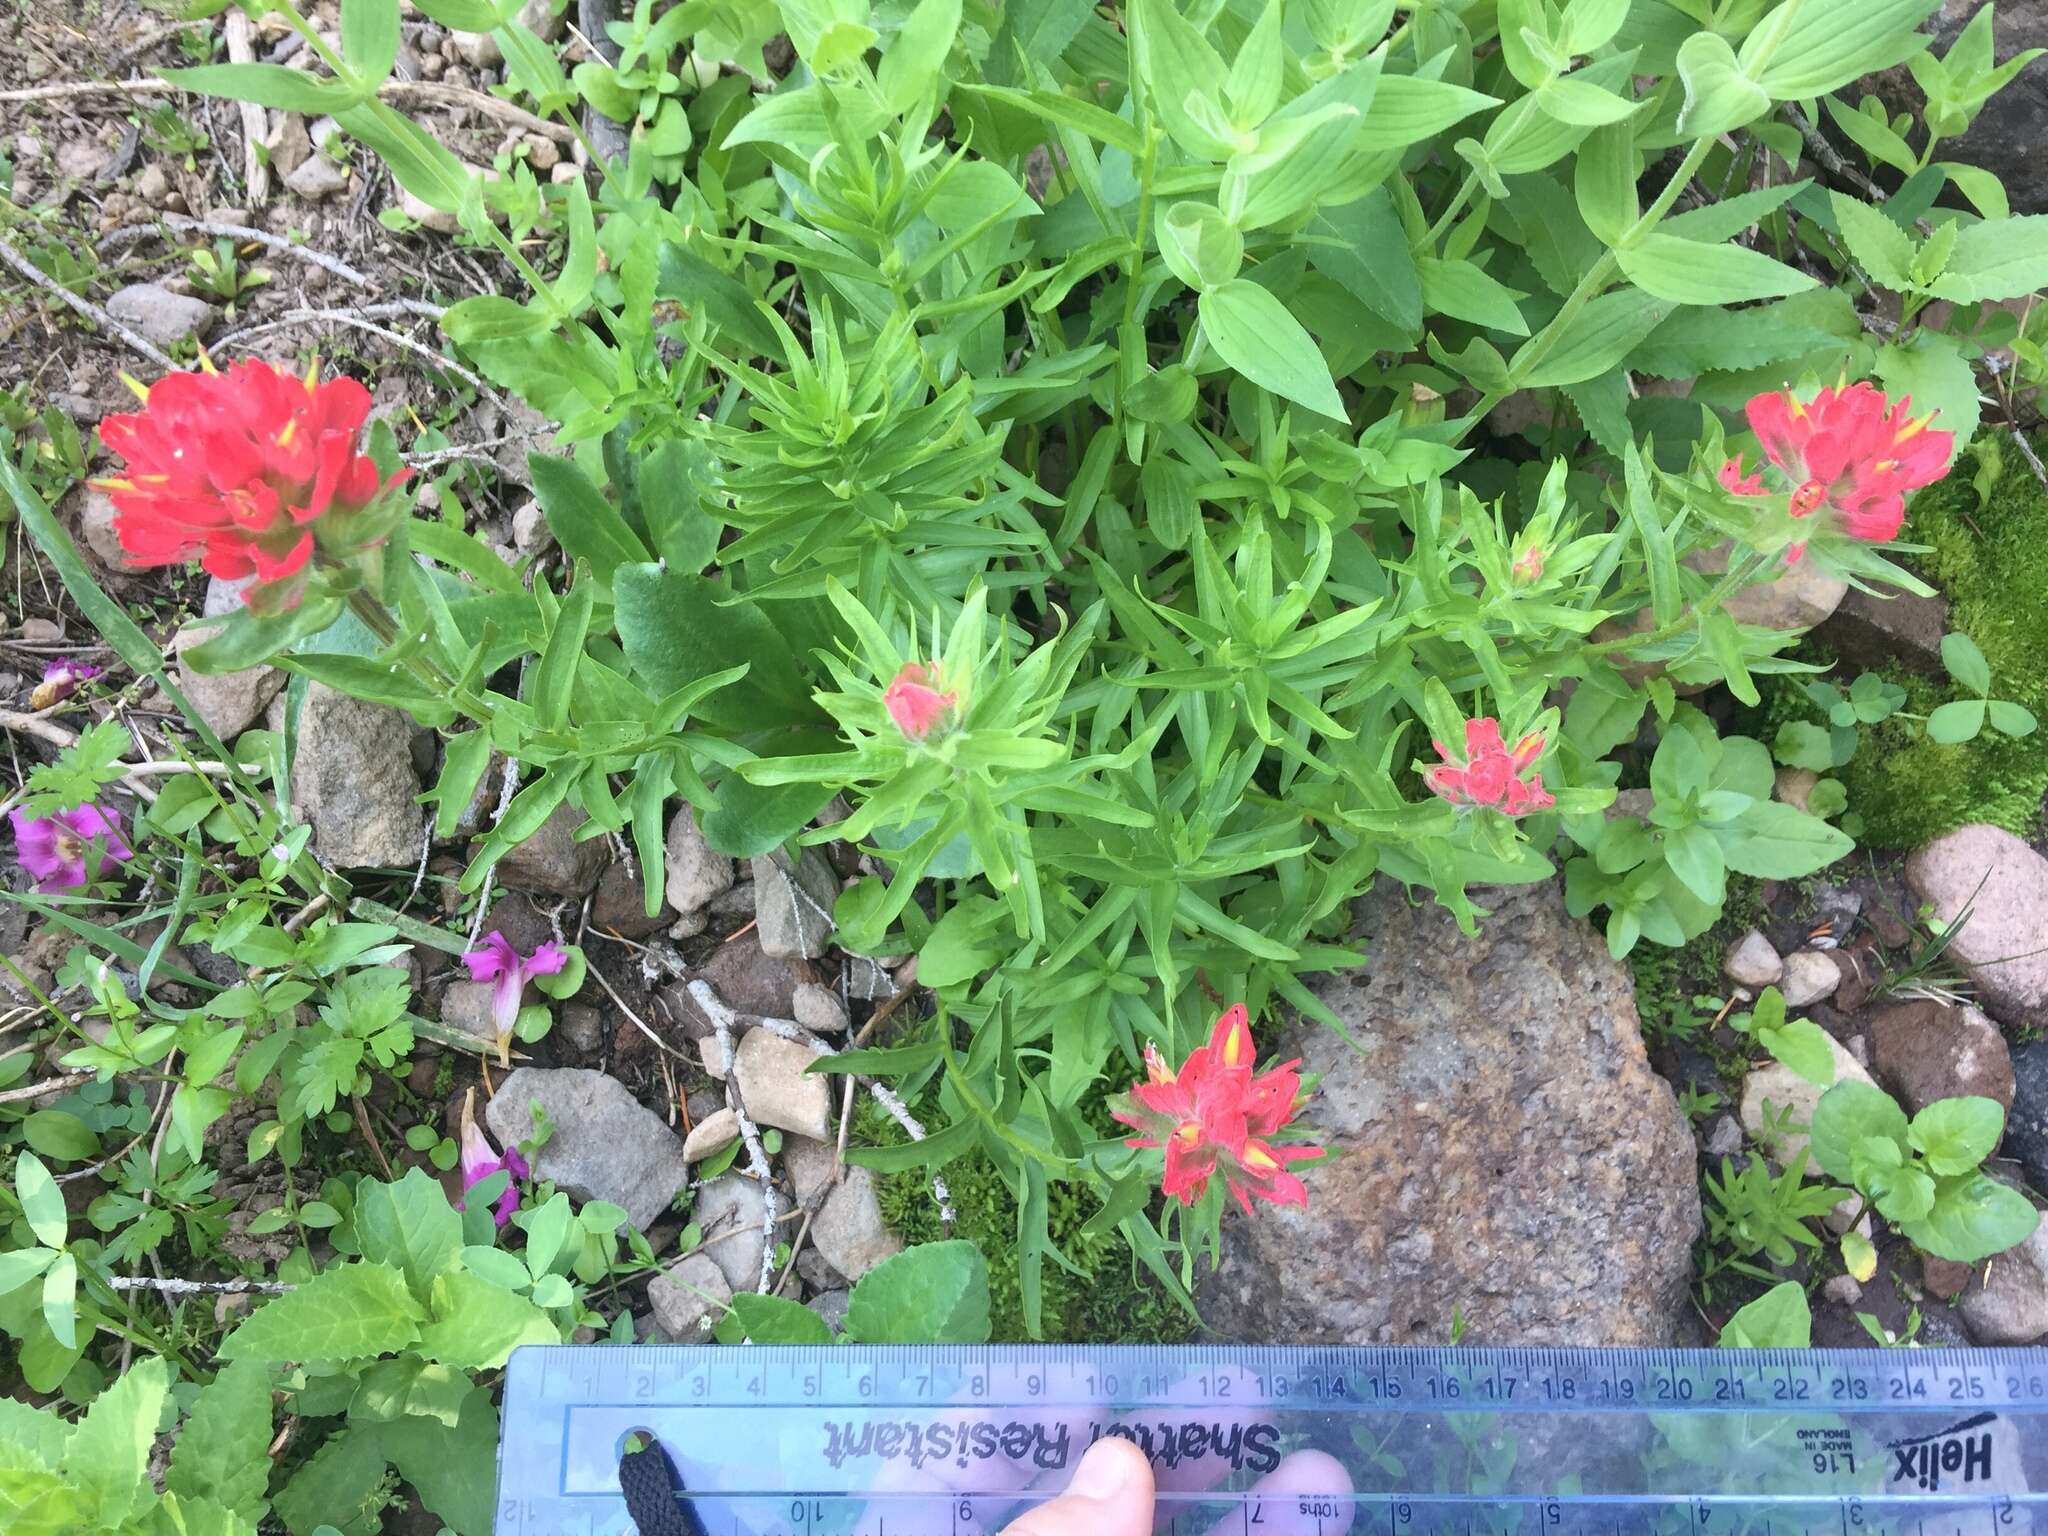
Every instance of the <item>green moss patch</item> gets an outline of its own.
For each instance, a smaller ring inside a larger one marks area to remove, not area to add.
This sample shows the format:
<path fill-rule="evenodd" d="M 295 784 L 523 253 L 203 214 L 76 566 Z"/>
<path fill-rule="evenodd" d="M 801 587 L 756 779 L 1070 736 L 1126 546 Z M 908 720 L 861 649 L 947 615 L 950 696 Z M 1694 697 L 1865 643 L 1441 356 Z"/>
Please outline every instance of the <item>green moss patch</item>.
<path fill-rule="evenodd" d="M 1919 560 L 1921 573 L 1951 599 L 1949 628 L 1969 635 L 1983 651 L 1992 668 L 1994 696 L 2015 700 L 2048 721 L 2048 496 L 2020 454 L 2008 449 L 2001 478 L 1982 507 L 1971 484 L 1977 461 L 1967 453 L 1946 480 L 1925 490 L 1912 504 L 1906 536 L 1933 549 Z M 1871 846 L 1913 848 L 1960 825 L 1984 821 L 2026 836 L 2038 826 L 2048 782 L 2048 733 L 2015 740 L 1987 731 L 1971 742 L 1946 747 L 1925 740 L 1914 721 L 1887 721 L 1869 732 L 1853 761 L 1841 773 L 1852 809 L 1864 818 L 1861 841 Z M 1896 673 L 1886 675 L 1908 690 L 1907 710 L 1920 715 L 1961 694 L 1947 681 Z"/>

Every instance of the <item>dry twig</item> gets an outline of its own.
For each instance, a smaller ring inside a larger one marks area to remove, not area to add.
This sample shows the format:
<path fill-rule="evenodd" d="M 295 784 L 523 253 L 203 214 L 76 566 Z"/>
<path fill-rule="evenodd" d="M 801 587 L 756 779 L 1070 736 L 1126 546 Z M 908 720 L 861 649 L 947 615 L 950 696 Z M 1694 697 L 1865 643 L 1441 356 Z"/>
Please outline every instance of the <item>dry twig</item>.
<path fill-rule="evenodd" d="M 152 342 L 112 316 L 105 310 L 53 280 L 25 258 L 6 239 L 0 239 L 0 259 L 37 287 L 51 293 L 67 306 L 107 332 L 118 337 L 130 347 L 167 372 L 181 371 L 180 366 Z"/>

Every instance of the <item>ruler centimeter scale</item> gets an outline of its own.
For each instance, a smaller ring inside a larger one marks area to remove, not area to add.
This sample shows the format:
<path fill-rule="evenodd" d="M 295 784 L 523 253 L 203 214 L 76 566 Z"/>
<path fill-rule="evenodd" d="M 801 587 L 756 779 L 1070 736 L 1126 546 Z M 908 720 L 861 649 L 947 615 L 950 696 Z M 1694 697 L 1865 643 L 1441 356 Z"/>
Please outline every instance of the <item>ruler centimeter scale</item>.
<path fill-rule="evenodd" d="M 508 1363 L 496 1510 L 496 1536 L 632 1536 L 617 1471 L 626 1447 L 657 1440 L 682 1478 L 681 1498 L 705 1536 L 993 1536 L 1025 1510 L 1061 1492 L 1085 1450 L 1105 1434 L 1131 1439 L 1149 1455 L 1159 1485 L 1158 1530 L 1173 1536 L 2015 1536 L 2048 1536 L 2048 1352 L 2037 1350 L 1753 1351 L 1152 1347 L 589 1347 L 521 1348 Z"/>

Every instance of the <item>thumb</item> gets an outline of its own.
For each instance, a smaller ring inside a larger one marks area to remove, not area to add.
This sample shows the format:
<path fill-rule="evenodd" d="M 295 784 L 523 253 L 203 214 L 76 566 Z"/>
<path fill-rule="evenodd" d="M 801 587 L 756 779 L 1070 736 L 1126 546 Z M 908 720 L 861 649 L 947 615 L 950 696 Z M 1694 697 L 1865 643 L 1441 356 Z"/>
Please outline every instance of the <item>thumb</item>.
<path fill-rule="evenodd" d="M 1149 1460 L 1136 1445 L 1120 1437 L 1106 1437 L 1091 1447 L 1077 1467 L 1065 1494 L 1031 1511 L 1006 1528 L 1002 1536 L 1150 1536 L 1153 1526 L 1154 1484 Z"/>

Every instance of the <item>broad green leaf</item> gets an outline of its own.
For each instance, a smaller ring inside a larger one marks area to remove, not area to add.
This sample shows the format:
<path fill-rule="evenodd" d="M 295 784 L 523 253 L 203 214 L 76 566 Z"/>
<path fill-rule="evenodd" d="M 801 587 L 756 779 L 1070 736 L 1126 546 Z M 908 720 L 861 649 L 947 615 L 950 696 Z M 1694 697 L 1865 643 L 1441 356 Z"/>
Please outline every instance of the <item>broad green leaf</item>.
<path fill-rule="evenodd" d="M 147 1461 L 169 1385 L 164 1360 L 146 1356 L 117 1378 L 92 1403 L 70 1437 L 63 1464 L 65 1475 L 90 1503 L 100 1524 L 111 1527 L 122 1525 L 147 1489 Z"/>
<path fill-rule="evenodd" d="M 399 0 L 340 0 L 340 30 L 344 61 L 366 87 L 374 89 L 390 76 L 396 59 L 400 40 Z"/>
<path fill-rule="evenodd" d="M 1944 272 L 1930 285 L 1934 294 L 1958 303 L 2019 297 L 2048 286 L 2048 215 L 2032 214 L 2009 218 L 1989 219 L 1959 231 Z"/>
<path fill-rule="evenodd" d="M 230 1362 L 200 1391 L 172 1449 L 166 1487 L 185 1498 L 213 1500 L 254 1525 L 267 1509 L 269 1466 L 267 1452 L 272 1432 L 272 1402 L 268 1371 L 253 1359 Z"/>
<path fill-rule="evenodd" d="M 938 82 L 941 70 L 952 47 L 961 22 L 961 0 L 920 0 L 892 41 L 876 75 L 883 98 L 893 112 L 904 113 Z"/>
<path fill-rule="evenodd" d="M 1734 52 L 1725 38 L 1715 32 L 1699 31 L 1688 36 L 1677 52 L 1677 66 L 1684 90 L 1684 103 L 1676 126 L 1680 135 L 1689 138 L 1717 136 L 1744 126 L 1770 109 L 1771 95 L 1739 68 Z"/>
<path fill-rule="evenodd" d="M 749 1343 L 767 1345 L 829 1345 L 834 1341 L 832 1331 L 810 1307 L 782 1298 L 746 1293 L 734 1295 L 729 1313 L 719 1321 L 718 1334 L 720 1343 Z"/>
<path fill-rule="evenodd" d="M 1925 726 L 1929 739 L 1939 744 L 1953 745 L 1974 739 L 1982 730 L 1988 710 L 1983 699 L 1954 700 L 1938 706 L 1929 714 Z"/>
<path fill-rule="evenodd" d="M 1933 1254 L 1960 1263 L 1977 1264 L 2030 1238 L 2039 1223 L 2039 1212 L 2022 1193 L 1979 1173 L 1937 1180 L 1931 1209 L 1924 1218 L 1902 1224 L 1901 1230 L 1916 1245 Z"/>
<path fill-rule="evenodd" d="M 1832 736 L 1828 729 L 1808 721 L 1787 721 L 1780 725 L 1773 743 L 1773 753 L 1779 762 L 1794 767 L 1804 768 L 1817 773 L 1827 772 L 1835 766 Z"/>
<path fill-rule="evenodd" d="M 0 1529 L 12 1536 L 76 1536 L 89 1529 L 86 1500 L 50 1467 L 39 1462 L 26 1447 L 0 1443 Z"/>
<path fill-rule="evenodd" d="M 382 1426 L 345 1426 L 328 1436 L 289 1480 L 274 1500 L 274 1512 L 293 1536 L 313 1536 L 327 1526 L 345 1536 L 373 1536 L 381 1529 L 381 1513 L 386 1502 L 386 1462 L 381 1437 Z"/>
<path fill-rule="evenodd" d="M 849 1338 L 868 1344 L 907 1343 L 975 1344 L 988 1341 L 990 1326 L 987 1264 L 978 1248 L 963 1239 L 917 1245 L 877 1265 L 854 1286 L 846 1322 Z"/>
<path fill-rule="evenodd" d="M 1654 231 L 1615 253 L 1625 274 L 1648 293 L 1677 304 L 1735 304 L 1759 299 L 1783 297 L 1816 286 L 1815 279 L 1762 253 L 1732 244 L 1710 244 Z"/>
<path fill-rule="evenodd" d="M 528 1344 L 560 1343 L 560 1333 L 548 1315 L 530 1301 L 460 1268 L 438 1273 L 432 1286 L 432 1316 L 421 1332 L 418 1353 L 444 1364 L 468 1370 L 488 1370 L 500 1368 L 515 1348 Z"/>
<path fill-rule="evenodd" d="M 1529 335 L 1528 325 L 1515 303 L 1519 295 L 1467 260 L 1448 261 L 1425 257 L 1416 262 L 1425 304 L 1430 310 L 1518 336 Z"/>
<path fill-rule="evenodd" d="M 1815 1023 L 1803 1019 L 1790 1021 L 1772 1030 L 1761 1041 L 1774 1058 L 1817 1087 L 1828 1088 L 1835 1082 L 1835 1058 L 1829 1037 Z"/>
<path fill-rule="evenodd" d="M 480 1385 L 471 1388 L 453 1428 L 434 1418 L 409 1417 L 372 1430 L 381 1453 L 417 1491 L 426 1507 L 461 1536 L 487 1536 L 493 1528 L 493 1506 L 500 1420 L 488 1389 Z"/>
<path fill-rule="evenodd" d="M 1050 65 L 1060 57 L 1094 15 L 1091 0 L 1010 0 L 1001 7 L 1001 24 L 991 42 L 985 66 L 990 82 L 1000 86 L 1020 86 L 1030 83 L 1025 72 L 1037 65 Z"/>
<path fill-rule="evenodd" d="M 1347 414 L 1317 343 L 1271 291 L 1248 279 L 1239 278 L 1202 292 L 1197 304 L 1204 334 L 1218 355 L 1247 380 L 1324 416 L 1343 422 Z"/>
<path fill-rule="evenodd" d="M 1990 694 L 1992 680 L 1988 662 L 1980 649 L 1968 635 L 1960 632 L 1951 632 L 1943 635 L 1939 651 L 1945 668 L 1961 687 L 1981 696 Z"/>
<path fill-rule="evenodd" d="M 738 280 L 681 242 L 669 242 L 660 247 L 656 296 L 683 302 L 692 312 L 701 312 L 724 340 L 742 343 L 741 357 L 781 357 L 781 340 L 763 314 L 758 302 Z"/>
<path fill-rule="evenodd" d="M 345 1263 L 318 1275 L 291 1292 L 267 1301 L 221 1342 L 216 1353 L 224 1360 L 293 1361 L 317 1362 L 355 1360 L 403 1350 L 418 1338 L 425 1311 L 409 1292 L 402 1272 L 383 1263 Z"/>
<path fill-rule="evenodd" d="M 435 1419 L 454 1428 L 473 1385 L 467 1372 L 444 1365 L 431 1363 L 411 1355 L 376 1361 L 363 1370 L 357 1392 L 349 1405 L 349 1418 L 358 1422 L 393 1422 L 411 1415 Z"/>
<path fill-rule="evenodd" d="M 1499 104 L 1497 98 L 1449 82 L 1410 75 L 1383 73 L 1357 137 L 1358 148 L 1376 151 L 1399 150 L 1433 136 L 1479 111 Z"/>
<path fill-rule="evenodd" d="M 76 1324 L 77 1261 L 71 1252 L 61 1252 L 44 1272 L 41 1298 L 43 1318 L 56 1342 L 67 1350 L 81 1347 Z"/>
<path fill-rule="evenodd" d="M 1813 1157 L 1820 1169 L 1839 1181 L 1853 1182 L 1859 1143 L 1872 1139 L 1889 1142 L 1901 1150 L 1907 1145 L 1908 1119 L 1892 1097 L 1868 1082 L 1847 1078 L 1831 1087 L 1820 1097 L 1812 1117 L 1810 1132 Z"/>
<path fill-rule="evenodd" d="M 1929 1169 L 1937 1175 L 1960 1175 L 1975 1171 L 1996 1149 L 2004 1128 L 2005 1115 L 1997 1100 L 1979 1096 L 1945 1098 L 1930 1104 L 1914 1116 L 1909 1126 L 1909 1141 L 1922 1155 Z"/>
<path fill-rule="evenodd" d="M 1717 1340 L 1718 1348 L 1805 1349 L 1811 1345 L 1811 1311 L 1802 1285 L 1797 1281 L 1784 1281 L 1737 1310 L 1724 1326 Z"/>
<path fill-rule="evenodd" d="M 461 1218 L 452 1207 L 438 1182 L 416 1167 L 395 1183 L 366 1179 L 357 1186 L 354 1213 L 354 1233 L 364 1259 L 399 1269 L 416 1298 L 427 1300 L 434 1277 L 447 1266 L 461 1246 Z"/>
<path fill-rule="evenodd" d="M 1388 193 L 1376 189 L 1373 193 L 1343 205 L 1319 209 L 1309 222 L 1309 233 L 1316 238 L 1307 246 L 1309 263 L 1382 318 L 1409 334 L 1419 332 L 1423 317 L 1422 293 L 1408 241 Z"/>
<path fill-rule="evenodd" d="M 21 1124 L 21 1134 L 35 1151 L 61 1162 L 85 1161 L 97 1156 L 100 1150 L 99 1138 L 84 1121 L 70 1113 L 54 1110 L 39 1110 L 29 1115 Z"/>
<path fill-rule="evenodd" d="M 15 1190 L 23 1215 L 39 1242 L 50 1248 L 60 1248 L 65 1244 L 68 1220 L 63 1198 L 47 1169 L 39 1159 L 28 1153 L 17 1154 L 15 1170 Z"/>
<path fill-rule="evenodd" d="M 615 620 L 624 653 L 636 672 L 657 695 L 668 695 L 711 674 L 745 665 L 747 676 L 700 701 L 692 715 L 716 728 L 751 731 L 816 719 L 804 667 L 763 606 L 747 600 L 721 601 L 733 596 L 729 587 L 696 574 L 647 563 L 620 565 L 614 577 Z"/>
<path fill-rule="evenodd" d="M 1524 372 L 1520 362 L 1547 334 L 1525 344 L 1510 366 L 1517 387 L 1529 388 L 1571 385 L 1593 380 L 1612 371 L 1671 315 L 1673 304 L 1638 289 L 1624 288 L 1598 297 L 1589 302 L 1560 338 Z"/>
<path fill-rule="evenodd" d="M 1718 831 L 1729 869 L 1766 879 L 1794 879 L 1816 872 L 1853 852 L 1854 840 L 1825 822 L 1778 801 L 1757 801 L 1734 826 Z"/>
<path fill-rule="evenodd" d="M 1758 86 L 1774 101 L 1805 100 L 1836 89 L 1870 73 L 1892 67 L 1925 48 L 1928 39 L 1914 29 L 1938 8 L 1941 0 L 1800 0 L 1770 55 L 1755 73 Z M 1681 124 L 1681 132 L 1700 131 Z"/>
<path fill-rule="evenodd" d="M 1830 193 L 1830 202 L 1840 234 L 1851 256 L 1875 282 L 1897 291 L 1915 287 L 1910 275 L 1915 253 L 1913 238 L 1898 224 L 1882 212 L 1859 199 L 1837 191 Z"/>
<path fill-rule="evenodd" d="M 559 543 L 572 558 L 588 561 L 599 581 L 609 582 L 620 565 L 647 562 L 650 554 L 619 512 L 572 459 L 532 453 L 528 461 L 535 494 Z"/>
<path fill-rule="evenodd" d="M 1180 14 L 1172 0 L 1135 0 L 1125 18 L 1131 42 L 1131 56 L 1139 78 L 1146 82 L 1151 103 L 1175 144 L 1193 160 L 1226 160 L 1233 147 L 1212 131 L 1211 122 L 1220 122 L 1220 110 L 1213 93 L 1222 86 L 1227 72 L 1221 57 L 1197 28 Z"/>
<path fill-rule="evenodd" d="M 283 66 L 265 63 L 224 63 L 158 70 L 159 74 L 181 88 L 199 94 L 251 102 L 266 107 L 313 116 L 334 113 L 359 99 L 347 84 Z"/>

